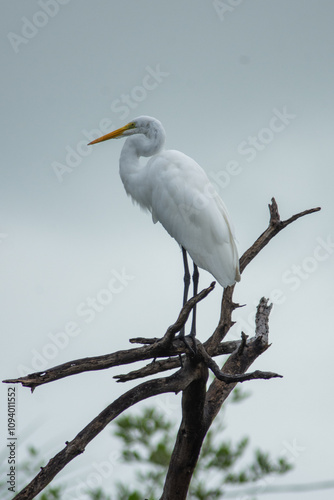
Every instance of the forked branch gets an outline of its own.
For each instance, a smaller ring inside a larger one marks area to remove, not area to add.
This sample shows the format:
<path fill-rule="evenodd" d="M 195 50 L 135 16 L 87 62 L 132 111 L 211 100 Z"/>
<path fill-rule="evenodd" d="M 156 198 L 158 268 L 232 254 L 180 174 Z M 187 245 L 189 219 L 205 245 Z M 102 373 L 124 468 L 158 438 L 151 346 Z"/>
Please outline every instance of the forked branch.
<path fill-rule="evenodd" d="M 308 215 L 319 211 L 322 209 L 319 207 L 313 208 L 296 214 L 284 221 L 281 221 L 279 213 L 277 204 L 275 198 L 272 198 L 270 205 L 269 203 L 270 219 L 269 226 L 259 237 L 249 249 L 244 253 L 240 259 L 240 272 L 242 273 L 246 267 L 265 246 L 269 243 L 272 238 L 278 234 L 281 230 L 285 228 L 290 224 L 303 216 Z"/>
<path fill-rule="evenodd" d="M 240 259 L 240 274 L 244 271 L 247 266 L 272 239 L 282 230 L 295 221 L 302 217 L 320 211 L 321 207 L 312 208 L 296 214 L 284 221 L 281 221 L 276 201 L 273 196 L 269 205 L 270 218 L 268 227 L 257 239 L 249 249 L 244 252 Z M 233 294 L 235 285 L 224 288 L 221 309 L 221 314 L 220 319 L 215 331 L 209 339 L 203 344 L 208 352 L 221 342 L 234 324 L 232 317 L 233 310 L 241 306 L 233 302 Z"/>

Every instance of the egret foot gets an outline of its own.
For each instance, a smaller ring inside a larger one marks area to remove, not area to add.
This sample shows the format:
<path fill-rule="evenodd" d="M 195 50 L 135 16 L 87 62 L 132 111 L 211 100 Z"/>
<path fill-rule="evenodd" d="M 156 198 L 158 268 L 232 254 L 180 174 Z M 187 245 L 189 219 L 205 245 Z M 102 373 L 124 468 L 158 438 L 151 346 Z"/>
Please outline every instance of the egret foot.
<path fill-rule="evenodd" d="M 196 330 L 194 330 L 192 329 L 189 335 L 189 336 L 192 340 L 193 346 L 192 352 L 193 351 L 196 356 L 197 352 L 196 337 Z"/>
<path fill-rule="evenodd" d="M 192 356 L 196 355 L 197 350 L 195 341 L 194 339 L 195 335 L 191 335 L 193 334 L 191 332 L 189 336 L 192 338 L 194 349 L 190 344 L 188 338 L 185 336 L 184 331 L 184 327 L 183 327 L 180 332 L 177 338 L 181 340 L 185 345 L 189 351 Z"/>

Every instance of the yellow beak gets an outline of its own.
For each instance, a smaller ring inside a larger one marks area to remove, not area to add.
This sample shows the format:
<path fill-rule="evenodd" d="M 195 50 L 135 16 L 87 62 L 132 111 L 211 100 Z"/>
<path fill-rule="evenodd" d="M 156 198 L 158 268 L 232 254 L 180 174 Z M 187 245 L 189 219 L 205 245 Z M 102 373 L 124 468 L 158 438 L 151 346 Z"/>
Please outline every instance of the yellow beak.
<path fill-rule="evenodd" d="M 131 123 L 124 126 L 97 139 L 90 142 L 88 145 L 90 145 L 105 141 L 110 139 L 119 137 L 120 136 L 127 130 L 131 128 L 134 128 L 132 123 Z"/>

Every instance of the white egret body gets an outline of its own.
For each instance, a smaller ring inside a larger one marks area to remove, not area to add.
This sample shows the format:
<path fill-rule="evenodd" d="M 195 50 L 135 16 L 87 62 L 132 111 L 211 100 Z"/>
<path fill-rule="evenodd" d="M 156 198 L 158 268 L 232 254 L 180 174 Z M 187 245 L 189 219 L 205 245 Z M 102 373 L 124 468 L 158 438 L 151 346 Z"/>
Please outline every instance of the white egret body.
<path fill-rule="evenodd" d="M 129 136 L 125 142 L 120 157 L 120 175 L 126 191 L 141 207 L 151 212 L 154 224 L 159 221 L 170 235 L 187 251 L 196 265 L 212 274 L 223 288 L 240 280 L 239 260 L 231 222 L 226 207 L 204 171 L 193 159 L 178 151 L 172 150 L 163 150 L 165 134 L 162 124 L 154 118 L 146 116 L 140 116 L 125 126 L 90 143 L 95 144 L 109 139 Z M 144 167 L 139 161 L 140 156 L 151 157 Z"/>

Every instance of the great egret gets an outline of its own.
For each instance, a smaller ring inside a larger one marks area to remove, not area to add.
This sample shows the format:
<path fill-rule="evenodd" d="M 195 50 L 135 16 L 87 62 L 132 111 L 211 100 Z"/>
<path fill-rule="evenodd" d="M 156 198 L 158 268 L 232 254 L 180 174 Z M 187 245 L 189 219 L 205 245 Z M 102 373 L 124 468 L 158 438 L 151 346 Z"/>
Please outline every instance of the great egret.
<path fill-rule="evenodd" d="M 194 296 L 197 292 L 198 282 L 198 271 L 197 266 L 211 273 L 223 288 L 240 280 L 239 260 L 231 222 L 226 207 L 204 171 L 193 159 L 178 151 L 172 150 L 164 151 L 165 133 L 163 126 L 157 119 L 147 116 L 140 116 L 126 125 L 91 142 L 93 144 L 115 138 L 128 137 L 122 149 L 120 157 L 120 176 L 128 195 L 143 208 L 151 213 L 154 224 L 159 221 L 170 235 L 177 241 L 182 248 L 185 272 L 183 304 L 187 300 L 190 278 L 187 260 L 187 251 L 194 263 Z M 194 337 L 196 333 L 196 311 L 194 307 L 190 336 Z M 140 156 L 151 157 L 144 167 L 139 161 Z M 179 335 L 184 339 L 184 328 Z"/>

